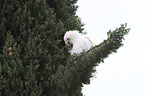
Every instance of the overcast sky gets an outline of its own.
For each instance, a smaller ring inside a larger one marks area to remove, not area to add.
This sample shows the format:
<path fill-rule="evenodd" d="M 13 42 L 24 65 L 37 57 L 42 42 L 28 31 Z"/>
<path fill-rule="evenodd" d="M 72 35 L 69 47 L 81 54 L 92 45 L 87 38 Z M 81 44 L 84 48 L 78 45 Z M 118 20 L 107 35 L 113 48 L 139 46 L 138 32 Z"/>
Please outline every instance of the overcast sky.
<path fill-rule="evenodd" d="M 78 0 L 77 6 L 78 5 L 79 7 L 77 13 L 82 20 L 86 25 L 84 27 L 86 32 L 88 32 L 88 35 L 95 44 L 99 44 L 100 43 L 105 39 L 107 38 L 107 33 L 109 29 L 113 30 L 117 27 L 120 27 L 120 24 L 123 24 L 128 23 L 128 27 L 131 28 L 130 33 L 126 36 L 124 42 L 123 40 L 124 46 L 119 49 L 117 53 L 112 54 L 107 58 L 105 59 L 105 63 L 101 63 L 100 66 L 97 67 L 97 71 L 96 78 L 93 78 L 90 85 L 84 85 L 83 89 L 82 91 L 85 96 L 145 96 L 145 42 L 144 44 L 145 38 L 145 0 Z"/>

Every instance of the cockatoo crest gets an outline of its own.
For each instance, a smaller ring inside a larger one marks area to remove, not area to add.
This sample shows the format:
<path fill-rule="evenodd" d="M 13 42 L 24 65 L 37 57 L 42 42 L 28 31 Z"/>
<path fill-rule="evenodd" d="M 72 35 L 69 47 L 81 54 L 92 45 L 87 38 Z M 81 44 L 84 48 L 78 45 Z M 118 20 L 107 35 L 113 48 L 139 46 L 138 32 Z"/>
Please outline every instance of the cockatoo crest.
<path fill-rule="evenodd" d="M 68 47 L 70 50 L 71 55 L 75 53 L 78 54 L 82 52 L 83 50 L 87 51 L 94 45 L 93 42 L 88 38 L 90 37 L 86 37 L 77 31 L 76 30 L 72 31 L 67 31 L 65 35 L 64 36 L 64 40 L 67 48 Z M 70 48 L 71 47 L 73 48 Z"/>

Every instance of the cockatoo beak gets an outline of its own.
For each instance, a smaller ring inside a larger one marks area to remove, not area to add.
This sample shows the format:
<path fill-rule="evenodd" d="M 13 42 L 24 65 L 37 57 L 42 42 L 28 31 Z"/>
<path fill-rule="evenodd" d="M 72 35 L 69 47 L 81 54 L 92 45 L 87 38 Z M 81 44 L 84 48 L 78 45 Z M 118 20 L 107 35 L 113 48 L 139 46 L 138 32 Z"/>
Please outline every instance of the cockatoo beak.
<path fill-rule="evenodd" d="M 64 43 L 66 44 L 65 48 L 70 48 L 71 46 L 71 44 L 68 40 Z"/>
<path fill-rule="evenodd" d="M 65 49 L 66 48 L 67 48 L 71 45 L 67 43 L 66 43 Z"/>

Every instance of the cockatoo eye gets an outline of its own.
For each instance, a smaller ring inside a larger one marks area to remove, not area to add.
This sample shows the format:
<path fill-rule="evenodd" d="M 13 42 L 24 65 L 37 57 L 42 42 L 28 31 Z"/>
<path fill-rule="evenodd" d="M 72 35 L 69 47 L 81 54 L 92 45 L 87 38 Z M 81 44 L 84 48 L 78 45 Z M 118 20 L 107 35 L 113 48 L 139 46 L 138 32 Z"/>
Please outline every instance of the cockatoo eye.
<path fill-rule="evenodd" d="M 70 41 L 70 38 L 67 38 L 68 41 Z"/>

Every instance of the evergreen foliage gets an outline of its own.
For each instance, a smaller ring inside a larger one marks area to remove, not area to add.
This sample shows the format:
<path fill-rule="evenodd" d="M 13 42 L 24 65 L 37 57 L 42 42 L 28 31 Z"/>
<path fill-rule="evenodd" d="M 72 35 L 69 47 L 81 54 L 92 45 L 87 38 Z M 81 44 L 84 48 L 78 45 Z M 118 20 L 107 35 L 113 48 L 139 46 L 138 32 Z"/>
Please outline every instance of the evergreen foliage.
<path fill-rule="evenodd" d="M 81 33 L 83 29 L 82 27 L 83 25 L 76 13 L 77 8 L 76 4 L 77 0 L 2 0 L 0 3 L 0 56 L 0 96 L 82 96 L 81 91 L 82 83 L 89 84 L 91 75 L 94 71 L 94 67 L 98 65 L 102 61 L 110 54 L 118 49 L 122 44 L 122 40 L 124 36 L 128 33 L 129 29 L 126 28 L 126 25 L 121 25 L 121 27 L 112 32 L 110 30 L 108 33 L 108 39 L 93 48 L 87 52 L 82 52 L 79 57 L 75 55 L 71 56 L 64 47 L 65 45 L 63 39 L 64 34 L 68 30 L 79 30 Z"/>

